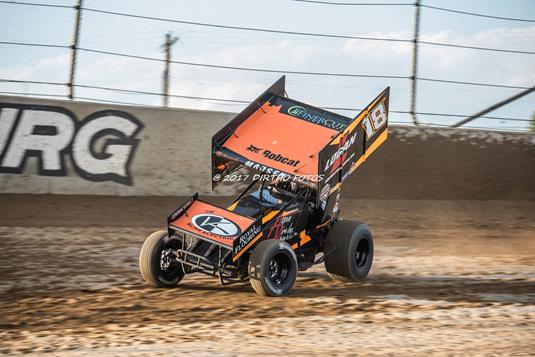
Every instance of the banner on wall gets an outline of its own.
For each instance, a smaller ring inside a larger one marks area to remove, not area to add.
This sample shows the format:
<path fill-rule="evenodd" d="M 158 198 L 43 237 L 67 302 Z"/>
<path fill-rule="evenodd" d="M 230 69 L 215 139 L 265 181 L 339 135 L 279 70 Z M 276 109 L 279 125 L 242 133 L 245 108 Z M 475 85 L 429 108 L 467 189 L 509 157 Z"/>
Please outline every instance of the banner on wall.
<path fill-rule="evenodd" d="M 140 140 L 138 136 L 144 124 L 131 114 L 117 110 L 103 110 L 92 113 L 81 120 L 70 110 L 56 106 L 0 103 L 0 173 L 22 174 L 26 173 L 28 158 L 35 157 L 38 163 L 37 171 L 40 176 L 70 176 L 74 174 L 68 171 L 67 161 L 71 162 L 75 174 L 85 180 L 97 182 L 110 181 L 129 186 L 133 185 L 133 178 L 130 169 Z"/>

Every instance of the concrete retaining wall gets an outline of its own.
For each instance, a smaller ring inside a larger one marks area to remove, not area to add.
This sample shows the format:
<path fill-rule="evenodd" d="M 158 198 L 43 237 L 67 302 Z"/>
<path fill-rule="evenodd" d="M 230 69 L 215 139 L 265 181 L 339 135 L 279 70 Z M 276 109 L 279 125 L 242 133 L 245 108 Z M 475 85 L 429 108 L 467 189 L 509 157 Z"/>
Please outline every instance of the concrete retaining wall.
<path fill-rule="evenodd" d="M 194 192 L 210 193 L 210 137 L 234 115 L 229 113 L 109 105 L 102 104 L 6 97 L 0 96 L 0 193 L 38 193 L 124 195 L 189 195 Z M 357 198 L 502 199 L 535 200 L 535 135 L 443 129 L 425 129 L 406 127 L 391 127 L 389 139 L 364 166 L 345 183 L 344 196 Z M 216 194 L 232 194 L 231 188 L 217 188 Z"/>
<path fill-rule="evenodd" d="M 506 200 L 535 200 L 535 134 L 517 134 L 459 129 L 424 129 L 408 127 L 394 127 L 387 142 L 380 148 L 375 157 L 370 158 L 362 169 L 349 179 L 349 184 L 344 187 L 345 196 L 372 198 L 463 199 Z"/>

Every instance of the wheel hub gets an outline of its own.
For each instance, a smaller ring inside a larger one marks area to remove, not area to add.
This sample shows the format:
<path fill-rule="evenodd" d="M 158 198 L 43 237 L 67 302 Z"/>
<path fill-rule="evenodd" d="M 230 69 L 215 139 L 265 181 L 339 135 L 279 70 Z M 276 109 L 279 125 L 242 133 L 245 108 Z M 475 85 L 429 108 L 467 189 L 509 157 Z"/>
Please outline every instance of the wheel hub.
<path fill-rule="evenodd" d="M 270 265 L 269 269 L 270 273 L 269 275 L 272 279 L 276 278 L 279 273 L 279 267 L 278 263 L 274 260 L 273 259 L 270 263 Z"/>
<path fill-rule="evenodd" d="M 289 262 L 287 258 L 283 255 L 279 255 L 274 257 L 270 262 L 269 267 L 269 273 L 268 275 L 270 280 L 276 285 L 282 285 L 286 280 L 289 274 Z"/>
<path fill-rule="evenodd" d="M 360 267 L 364 266 L 368 257 L 369 250 L 369 246 L 367 241 L 363 238 L 358 244 L 356 249 L 355 252 L 355 261 L 357 266 Z"/>
<path fill-rule="evenodd" d="M 170 268 L 175 261 L 176 260 L 176 256 L 172 248 L 167 248 L 169 249 L 164 249 L 161 254 L 160 261 L 160 266 L 161 270 L 166 270 Z"/>

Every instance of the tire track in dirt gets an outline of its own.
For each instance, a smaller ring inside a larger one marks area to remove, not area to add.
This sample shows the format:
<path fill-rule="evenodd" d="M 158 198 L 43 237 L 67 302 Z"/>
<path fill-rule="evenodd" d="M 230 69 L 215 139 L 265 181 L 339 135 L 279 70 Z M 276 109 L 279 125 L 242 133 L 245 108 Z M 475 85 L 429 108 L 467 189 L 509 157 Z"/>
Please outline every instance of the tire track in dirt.
<path fill-rule="evenodd" d="M 161 212 L 150 211 L 150 206 L 161 207 L 177 200 L 168 198 L 148 199 L 144 209 L 134 205 L 140 199 L 79 199 L 68 213 L 69 200 L 26 196 L 10 208 L 19 214 L 33 206 L 35 217 L 24 227 L 15 220 L 0 217 L 0 354 L 8 355 L 93 356 L 135 356 L 179 354 L 204 355 L 357 355 L 402 354 L 529 355 L 535 347 L 533 343 L 535 310 L 535 267 L 534 203 L 518 202 L 378 201 L 344 201 L 344 216 L 361 218 L 370 223 L 376 242 L 376 257 L 370 279 L 358 284 L 344 284 L 331 281 L 321 265 L 300 274 L 292 295 L 278 299 L 257 296 L 247 283 L 220 288 L 217 279 L 189 275 L 177 289 L 153 289 L 142 283 L 137 266 L 137 257 L 142 241 L 152 230 L 160 229 Z M 108 203 L 100 221 L 97 207 L 104 201 Z M 108 210 L 118 212 L 114 217 L 104 217 Z"/>

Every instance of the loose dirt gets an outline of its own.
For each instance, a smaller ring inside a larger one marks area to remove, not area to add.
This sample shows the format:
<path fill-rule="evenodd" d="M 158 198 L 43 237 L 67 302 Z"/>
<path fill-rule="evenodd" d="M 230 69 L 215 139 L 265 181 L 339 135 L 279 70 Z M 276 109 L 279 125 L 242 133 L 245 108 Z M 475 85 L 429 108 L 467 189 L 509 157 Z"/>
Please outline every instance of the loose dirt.
<path fill-rule="evenodd" d="M 321 265 L 300 274 L 291 295 L 283 298 L 266 298 L 256 295 L 248 283 L 220 287 L 217 279 L 197 275 L 187 276 L 177 289 L 155 289 L 144 284 L 138 271 L 137 256 L 144 238 L 154 230 L 164 228 L 165 215 L 185 199 L 174 197 L 114 197 L 26 195 L 1 195 L 0 200 L 0 355 L 95 356 L 248 355 L 430 355 L 531 355 L 535 346 L 535 201 L 346 200 L 342 202 L 343 217 L 366 221 L 374 233 L 376 248 L 373 270 L 368 280 L 357 285 L 332 282 Z M 216 203 L 230 202 L 227 198 L 207 199 Z"/>

